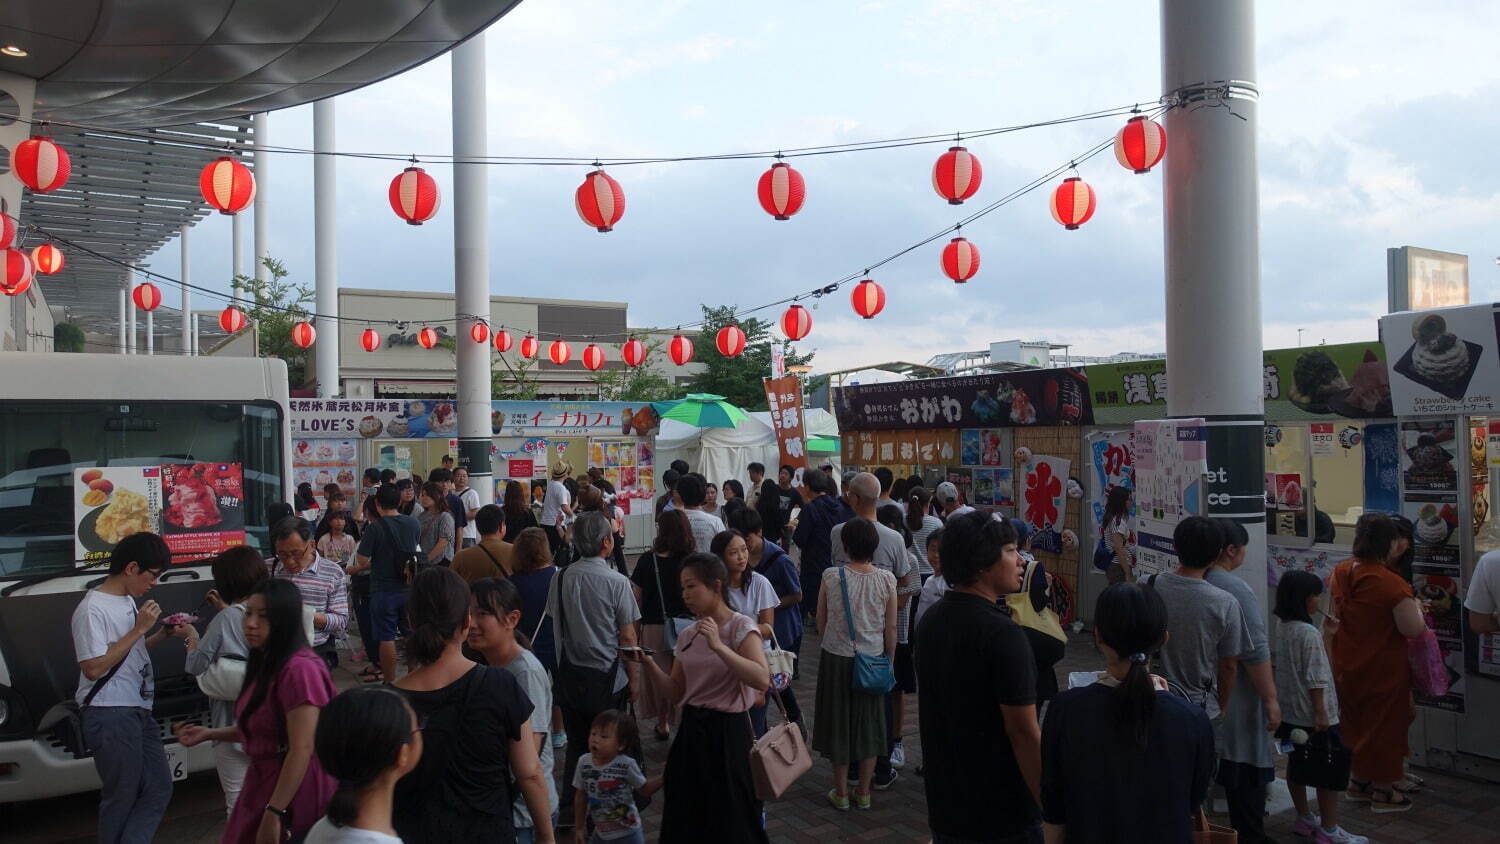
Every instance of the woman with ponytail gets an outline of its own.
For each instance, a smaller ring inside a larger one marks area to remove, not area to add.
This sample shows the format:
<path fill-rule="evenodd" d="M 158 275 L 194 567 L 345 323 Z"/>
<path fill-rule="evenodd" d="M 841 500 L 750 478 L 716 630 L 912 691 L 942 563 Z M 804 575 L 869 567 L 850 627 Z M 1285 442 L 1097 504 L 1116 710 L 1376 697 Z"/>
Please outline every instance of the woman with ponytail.
<path fill-rule="evenodd" d="M 459 576 L 446 568 L 434 567 L 420 572 L 413 581 L 407 606 L 412 630 L 406 646 L 412 670 L 394 684 L 403 691 L 423 726 L 425 750 L 416 770 L 396 784 L 393 821 L 400 838 L 413 842 L 513 842 L 512 795 L 520 792 L 536 822 L 535 841 L 550 844 L 554 841 L 547 792 L 528 722 L 534 708 L 512 675 L 501 668 L 475 664 L 461 650 L 469 636 L 472 600 L 470 589 Z"/>
<path fill-rule="evenodd" d="M 488 665 L 503 668 L 514 676 L 533 705 L 528 728 L 522 727 L 523 741 L 529 739 L 535 744 L 552 818 L 555 823 L 558 801 L 553 774 L 554 752 L 549 738 L 553 701 L 550 676 L 539 660 L 530 652 L 531 642 L 520 628 L 523 611 L 522 598 L 515 585 L 506 578 L 483 578 L 470 585 L 473 598 L 473 623 L 468 636 L 468 646 L 482 656 Z M 512 806 L 518 844 L 532 844 L 535 840 L 535 825 L 523 795 L 517 795 Z"/>
<path fill-rule="evenodd" d="M 400 844 L 391 819 L 395 783 L 415 768 L 423 752 L 422 730 L 413 710 L 401 694 L 385 687 L 355 687 L 337 696 L 323 710 L 318 721 L 315 740 L 316 754 L 324 769 L 339 781 L 328 807 L 326 816 L 314 825 L 304 844 Z"/>
<path fill-rule="evenodd" d="M 1096 644 L 1106 664 L 1095 683 L 1063 692 L 1051 702 L 1043 727 L 1041 802 L 1046 840 L 1072 843 L 1118 841 L 1127 829 L 1130 840 L 1187 844 L 1192 841 L 1192 817 L 1206 794 L 1214 763 L 1213 731 L 1204 710 L 1168 690 L 1166 680 L 1150 673 L 1150 657 L 1168 639 L 1166 604 L 1152 588 L 1124 583 L 1108 586 L 1098 598 L 1094 615 Z"/>
<path fill-rule="evenodd" d="M 933 532 L 941 529 L 944 523 L 929 511 L 932 498 L 932 491 L 918 483 L 907 487 L 904 500 L 905 510 L 904 519 L 906 528 L 911 535 L 911 546 L 920 560 L 918 571 L 923 584 L 933 574 L 933 570 L 927 559 L 928 538 Z"/>
<path fill-rule="evenodd" d="M 324 813 L 335 786 L 313 755 L 314 736 L 320 709 L 329 703 L 336 691 L 325 663 L 310 649 L 303 626 L 303 607 L 300 589 L 290 580 L 270 579 L 258 583 L 244 604 L 242 631 L 250 650 L 243 687 L 235 706 L 235 726 L 215 728 L 187 724 L 177 729 L 178 740 L 188 748 L 206 740 L 240 742 L 251 761 L 221 841 L 268 844 L 303 836 Z"/>

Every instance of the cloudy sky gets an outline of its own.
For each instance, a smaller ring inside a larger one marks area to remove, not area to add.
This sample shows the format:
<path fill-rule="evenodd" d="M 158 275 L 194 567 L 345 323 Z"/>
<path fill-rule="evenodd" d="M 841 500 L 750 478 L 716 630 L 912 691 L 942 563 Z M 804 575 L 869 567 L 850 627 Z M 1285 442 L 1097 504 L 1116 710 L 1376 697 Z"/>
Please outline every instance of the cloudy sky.
<path fill-rule="evenodd" d="M 1156 4 L 1005 0 L 772 0 L 753 4 L 668 0 L 647 4 L 584 0 L 526 0 L 487 33 L 490 154 L 588 156 L 673 156 L 806 146 L 999 127 L 1156 99 L 1160 93 L 1159 25 Z M 1311 342 L 1373 338 L 1385 301 L 1385 248 L 1408 244 L 1470 254 L 1472 300 L 1500 299 L 1494 222 L 1500 215 L 1500 175 L 1490 155 L 1500 140 L 1500 66 L 1491 61 L 1500 5 L 1484 2 L 1330 4 L 1266 0 L 1258 5 L 1263 332 L 1268 348 Z M 627 301 L 633 326 L 669 326 L 699 318 L 699 303 L 752 307 L 841 278 L 954 222 L 972 206 L 1001 197 L 1113 134 L 1121 121 L 1110 119 L 979 139 L 967 145 L 984 161 L 984 187 L 970 204 L 954 210 L 932 192 L 929 170 L 942 145 L 800 159 L 809 200 L 790 222 L 774 222 L 754 200 L 764 160 L 615 167 L 629 210 L 614 232 L 600 235 L 577 219 L 572 197 L 586 167 L 494 167 L 489 170 L 491 289 L 496 294 Z M 1088 355 L 1163 349 L 1161 173 L 1132 176 L 1107 153 L 1081 167 L 1100 198 L 1096 217 L 1079 231 L 1067 232 L 1048 215 L 1046 190 L 1038 191 L 964 229 L 983 252 L 983 269 L 960 287 L 940 275 L 937 243 L 918 250 L 875 274 L 888 293 L 887 310 L 872 323 L 853 315 L 844 292 L 822 301 L 807 341 L 824 370 L 894 359 L 912 360 L 1007 339 L 1049 339 Z M 390 212 L 384 193 L 399 164 L 345 159 L 339 166 L 339 280 L 344 287 L 451 289 L 452 232 L 449 208 L 424 227 L 407 227 Z M 351 151 L 442 153 L 450 150 L 450 63 L 446 57 L 338 100 L 338 148 Z M 313 271 L 311 163 L 305 156 L 277 156 L 270 163 L 272 251 L 310 286 Z M 229 223 L 215 214 L 194 231 L 194 282 L 228 281 Z M 273 144 L 311 147 L 311 106 L 272 115 Z M 173 274 L 177 252 L 171 243 L 156 268 Z M 450 168 L 428 166 L 450 195 Z"/>

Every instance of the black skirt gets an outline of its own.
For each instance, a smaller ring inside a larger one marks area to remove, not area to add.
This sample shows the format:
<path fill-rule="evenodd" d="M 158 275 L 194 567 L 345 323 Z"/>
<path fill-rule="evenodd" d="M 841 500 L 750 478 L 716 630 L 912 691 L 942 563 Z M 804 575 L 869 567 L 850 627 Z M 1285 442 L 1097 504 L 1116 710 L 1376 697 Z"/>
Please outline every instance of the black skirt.
<path fill-rule="evenodd" d="M 663 793 L 663 816 L 659 841 L 665 844 L 712 841 L 716 844 L 765 844 L 769 842 L 761 821 L 762 803 L 756 799 L 749 763 L 752 741 L 749 721 L 745 713 L 731 713 L 685 705 L 666 763 Z"/>

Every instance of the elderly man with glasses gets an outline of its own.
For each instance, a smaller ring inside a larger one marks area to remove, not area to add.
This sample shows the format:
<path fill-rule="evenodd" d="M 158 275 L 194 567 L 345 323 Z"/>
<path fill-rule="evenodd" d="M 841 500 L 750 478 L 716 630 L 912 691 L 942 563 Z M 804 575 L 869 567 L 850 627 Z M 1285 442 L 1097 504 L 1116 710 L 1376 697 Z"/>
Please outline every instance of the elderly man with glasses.
<path fill-rule="evenodd" d="M 293 581 L 300 590 L 304 604 L 313 611 L 312 625 L 313 629 L 312 648 L 332 670 L 338 665 L 335 637 L 347 629 L 349 612 L 348 590 L 343 568 L 317 553 L 311 524 L 307 520 L 293 516 L 278 521 L 271 529 L 271 539 L 275 553 L 272 569 L 272 576 Z"/>

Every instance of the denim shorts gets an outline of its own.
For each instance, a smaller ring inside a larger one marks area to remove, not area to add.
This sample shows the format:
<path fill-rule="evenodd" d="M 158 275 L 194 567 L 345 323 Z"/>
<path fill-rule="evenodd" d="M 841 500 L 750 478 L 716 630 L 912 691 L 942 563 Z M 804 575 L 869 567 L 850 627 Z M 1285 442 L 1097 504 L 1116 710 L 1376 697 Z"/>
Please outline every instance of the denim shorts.
<path fill-rule="evenodd" d="M 373 592 L 370 597 L 369 611 L 375 640 L 379 642 L 395 642 L 399 633 L 409 633 L 409 624 L 405 613 L 408 595 L 406 591 L 398 592 Z"/>

